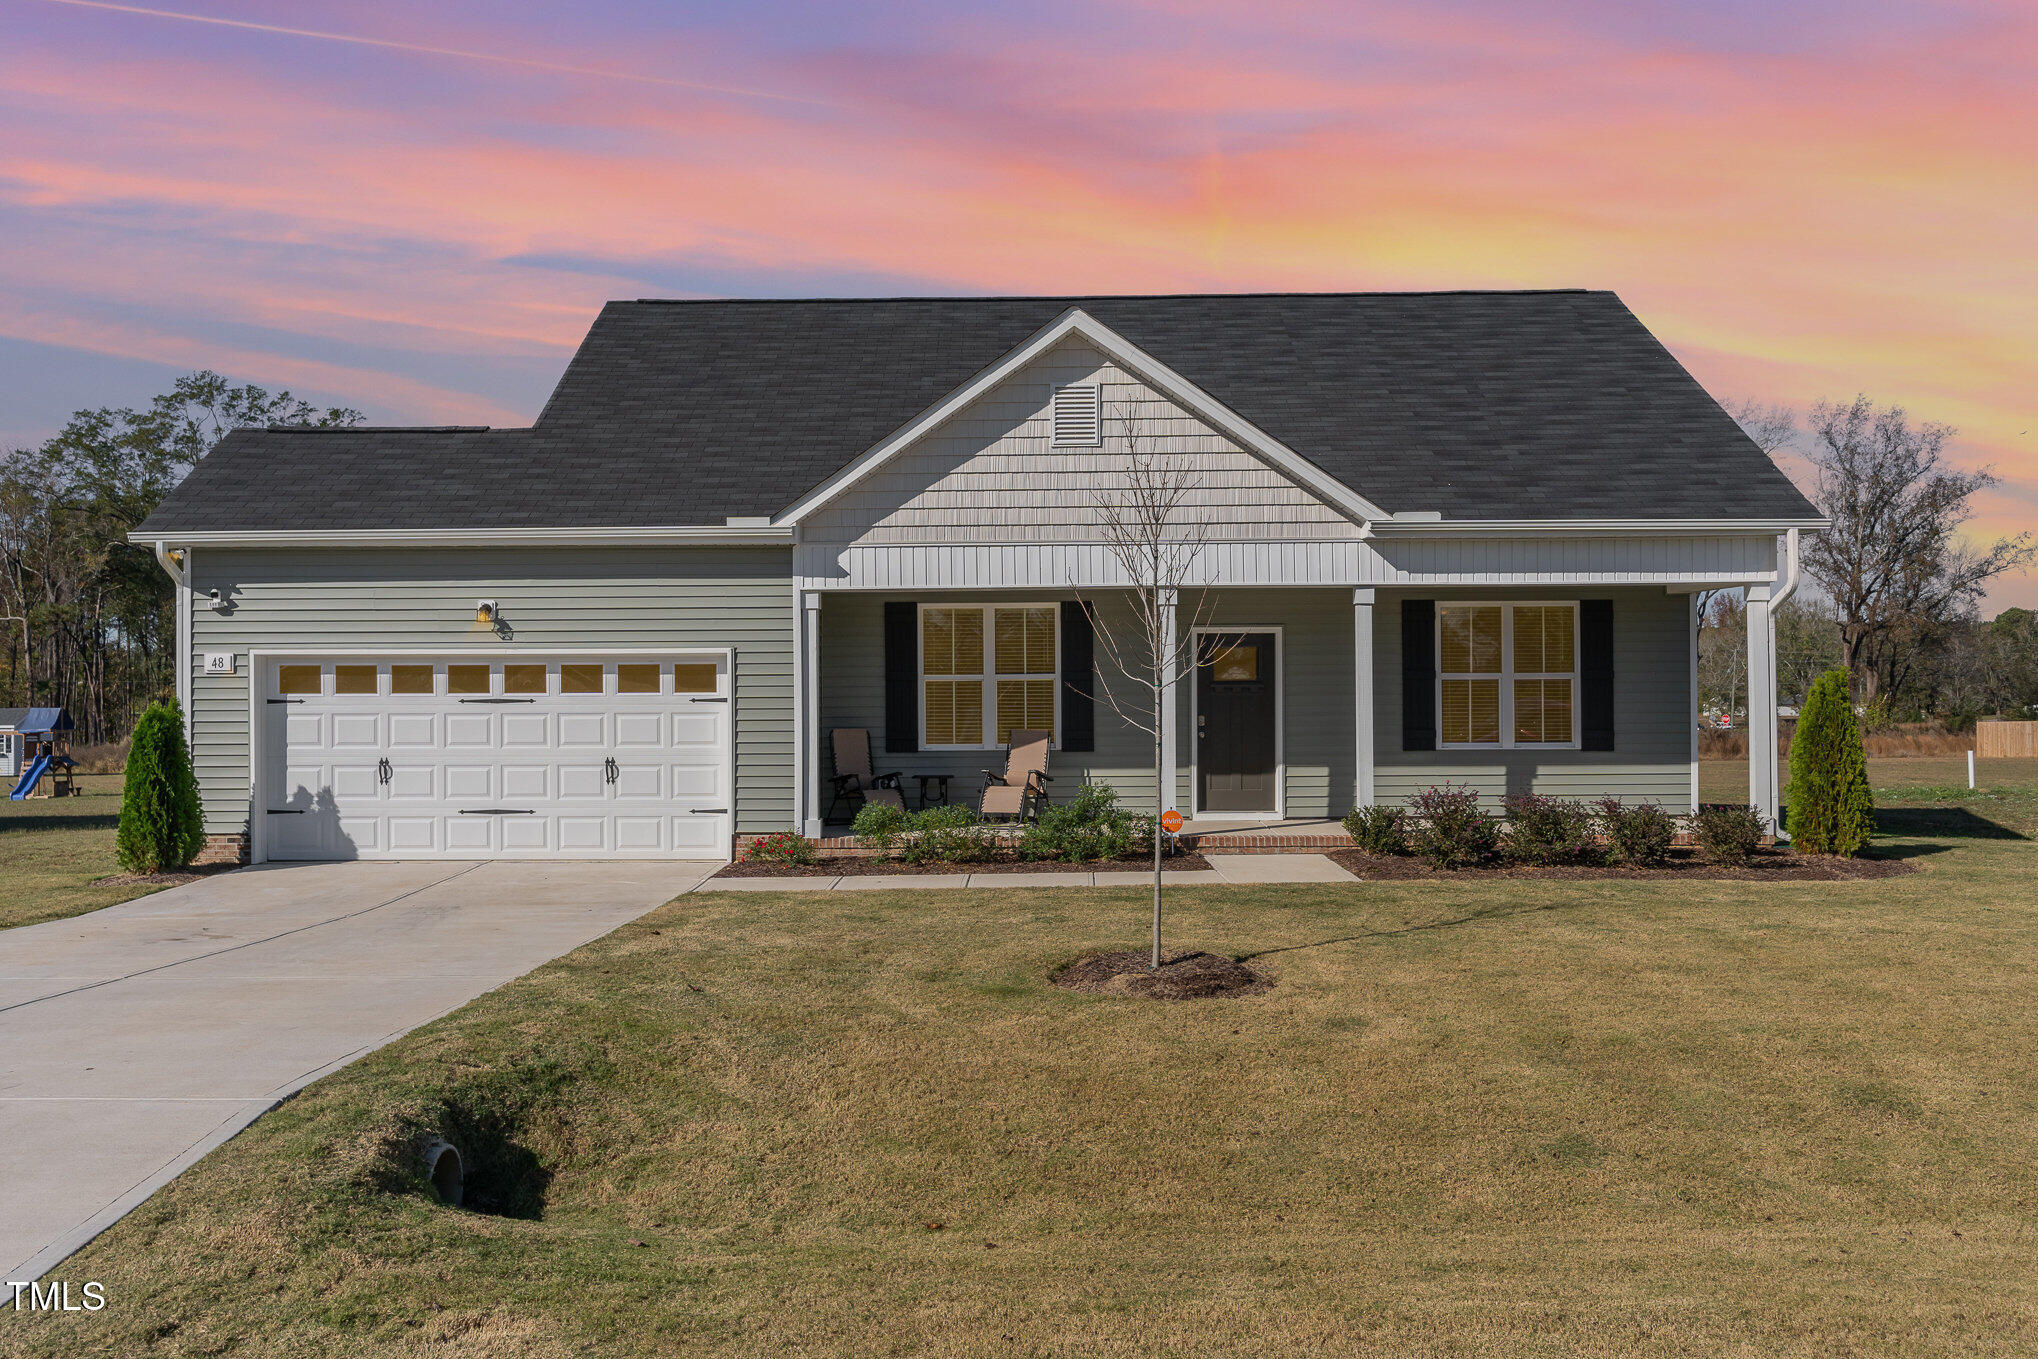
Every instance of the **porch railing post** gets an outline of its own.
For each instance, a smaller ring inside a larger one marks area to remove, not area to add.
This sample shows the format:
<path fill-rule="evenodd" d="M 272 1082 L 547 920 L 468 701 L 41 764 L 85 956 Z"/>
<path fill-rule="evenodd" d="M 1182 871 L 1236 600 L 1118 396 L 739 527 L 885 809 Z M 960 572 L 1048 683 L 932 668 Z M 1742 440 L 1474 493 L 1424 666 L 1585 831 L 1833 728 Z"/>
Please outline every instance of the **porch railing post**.
<path fill-rule="evenodd" d="M 1374 773 L 1375 755 L 1374 676 L 1374 612 L 1376 591 L 1369 587 L 1357 587 L 1353 593 L 1354 619 L 1354 650 L 1353 654 L 1355 703 L 1354 754 L 1355 758 L 1354 806 L 1371 806 L 1375 799 Z"/>
<path fill-rule="evenodd" d="M 799 747 L 794 758 L 803 833 L 809 837 L 819 837 L 823 831 L 820 795 L 819 646 L 820 591 L 801 591 L 798 644 L 796 648 L 796 737 Z"/>

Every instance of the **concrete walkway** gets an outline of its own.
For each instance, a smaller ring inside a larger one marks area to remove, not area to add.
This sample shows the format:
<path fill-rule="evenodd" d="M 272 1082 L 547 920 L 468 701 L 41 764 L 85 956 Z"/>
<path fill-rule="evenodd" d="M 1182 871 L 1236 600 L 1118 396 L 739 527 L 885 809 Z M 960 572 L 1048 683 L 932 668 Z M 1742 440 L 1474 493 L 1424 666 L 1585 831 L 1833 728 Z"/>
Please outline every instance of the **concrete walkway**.
<path fill-rule="evenodd" d="M 241 870 L 77 917 L 0 933 L 0 1279 L 35 1279 L 287 1095 L 391 1040 L 685 892 L 718 864 L 498 862 L 277 865 Z"/>
<path fill-rule="evenodd" d="M 830 891 L 960 888 L 1138 886 L 1152 882 L 1150 871 L 1102 872 L 1043 871 L 933 874 L 883 874 L 825 877 L 707 878 L 694 891 Z M 1204 856 L 1212 866 L 1209 870 L 1162 870 L 1164 885 L 1229 885 L 1357 882 L 1358 878 L 1322 854 L 1209 854 Z"/>

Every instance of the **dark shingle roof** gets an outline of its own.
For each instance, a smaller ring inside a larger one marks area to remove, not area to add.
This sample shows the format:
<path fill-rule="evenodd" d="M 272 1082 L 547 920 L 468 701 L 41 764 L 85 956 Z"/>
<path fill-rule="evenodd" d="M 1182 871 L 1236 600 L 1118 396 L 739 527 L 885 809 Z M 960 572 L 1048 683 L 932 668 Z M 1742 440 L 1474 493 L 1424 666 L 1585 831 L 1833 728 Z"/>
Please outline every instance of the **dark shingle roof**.
<path fill-rule="evenodd" d="M 1813 507 L 1611 292 L 1573 292 L 1313 294 L 608 303 L 535 424 L 528 430 L 239 431 L 223 442 L 145 524 L 144 532 L 217 529 L 540 527 L 719 524 L 728 516 L 771 515 L 1077 306 L 1387 512 L 1439 510 L 1447 518 L 1813 518 Z"/>

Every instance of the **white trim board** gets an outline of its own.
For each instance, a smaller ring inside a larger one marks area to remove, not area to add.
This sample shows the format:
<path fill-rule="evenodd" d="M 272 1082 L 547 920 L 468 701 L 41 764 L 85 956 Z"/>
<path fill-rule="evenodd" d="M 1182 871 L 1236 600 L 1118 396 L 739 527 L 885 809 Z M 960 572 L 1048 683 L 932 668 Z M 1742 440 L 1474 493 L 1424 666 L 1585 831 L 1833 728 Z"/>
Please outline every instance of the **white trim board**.
<path fill-rule="evenodd" d="M 1275 689 L 1275 806 L 1272 811 L 1254 812 L 1226 811 L 1210 815 L 1229 820 L 1253 821 L 1258 820 L 1278 821 L 1286 819 L 1285 696 L 1287 681 L 1283 627 L 1279 625 L 1208 625 L 1192 628 L 1192 662 L 1189 673 L 1190 707 L 1189 717 L 1190 775 L 1189 803 L 1191 820 L 1202 819 L 1200 772 L 1200 694 L 1201 638 L 1207 635 L 1234 636 L 1271 633 L 1274 638 L 1276 678 Z"/>
<path fill-rule="evenodd" d="M 1168 398 L 1295 480 L 1299 485 L 1362 525 L 1388 517 L 1385 511 L 1223 405 L 1220 401 L 1078 308 L 1073 308 L 833 475 L 773 520 L 778 525 L 797 523 L 832 500 L 1020 368 L 1071 335 L 1081 337 Z"/>
<path fill-rule="evenodd" d="M 140 544 L 165 543 L 173 547 L 204 545 L 243 547 L 302 547 L 625 546 L 791 545 L 797 538 L 794 529 L 785 525 L 491 528 L 304 530 L 224 530 L 130 533 L 127 541 Z"/>

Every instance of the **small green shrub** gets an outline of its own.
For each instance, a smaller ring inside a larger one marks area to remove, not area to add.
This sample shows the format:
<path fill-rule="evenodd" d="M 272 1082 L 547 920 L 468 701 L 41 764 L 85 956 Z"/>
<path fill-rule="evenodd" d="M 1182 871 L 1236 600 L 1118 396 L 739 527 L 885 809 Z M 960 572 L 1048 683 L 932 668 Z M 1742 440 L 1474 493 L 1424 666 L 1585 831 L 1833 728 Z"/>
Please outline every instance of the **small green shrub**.
<path fill-rule="evenodd" d="M 1354 808 L 1345 815 L 1343 823 L 1355 846 L 1363 852 L 1372 855 L 1404 855 L 1409 853 L 1409 833 L 1406 810 L 1400 807 L 1375 805 Z"/>
<path fill-rule="evenodd" d="M 1547 866 L 1598 862 L 1604 855 L 1597 838 L 1593 814 L 1583 803 L 1531 794 L 1509 796 L 1506 801 L 1509 824 L 1504 846 L 1507 857 L 1519 863 Z"/>
<path fill-rule="evenodd" d="M 127 761 L 116 844 L 118 863 L 130 873 L 151 874 L 178 870 L 189 864 L 203 846 L 202 813 L 178 704 L 173 701 L 152 703 L 137 723 Z"/>
<path fill-rule="evenodd" d="M 1085 784 L 1076 795 L 1062 803 L 1049 805 L 1023 833 L 1017 847 L 1021 859 L 1075 862 L 1118 859 L 1130 856 L 1151 833 L 1150 820 L 1131 813 L 1117 805 L 1118 793 L 1107 784 Z"/>
<path fill-rule="evenodd" d="M 810 865 L 816 862 L 817 856 L 813 841 L 793 832 L 779 832 L 762 836 L 750 844 L 744 855 L 745 861 L 774 862 L 796 865 Z"/>
<path fill-rule="evenodd" d="M 1435 868 L 1454 869 L 1479 865 L 1494 856 L 1500 841 L 1500 823 L 1480 809 L 1478 794 L 1471 788 L 1447 784 L 1426 789 L 1411 800 L 1409 809 L 1416 822 L 1410 838 L 1415 852 Z"/>
<path fill-rule="evenodd" d="M 1752 807 L 1737 804 L 1707 806 L 1702 808 L 1694 823 L 1695 836 L 1704 859 L 1717 864 L 1734 865 L 1745 863 L 1759 847 L 1763 834 L 1763 825 Z"/>
<path fill-rule="evenodd" d="M 1625 804 L 1617 797 L 1606 797 L 1598 802 L 1600 828 L 1609 854 L 1616 862 L 1637 867 L 1656 867 L 1668 861 L 1677 831 L 1674 819 L 1659 805 L 1653 803 Z"/>
<path fill-rule="evenodd" d="M 860 842 L 884 855 L 895 848 L 910 824 L 910 816 L 902 807 L 867 801 L 859 810 L 853 822 L 852 833 Z"/>
<path fill-rule="evenodd" d="M 995 834 L 970 807 L 952 805 L 929 809 L 910 817 L 909 832 L 899 852 L 906 862 L 964 863 L 984 861 L 994 857 L 997 845 Z"/>
<path fill-rule="evenodd" d="M 1861 732 L 1852 707 L 1846 670 L 1836 669 L 1822 674 L 1814 684 L 1802 712 L 1791 744 L 1787 826 L 1797 851 L 1850 856 L 1864 851 L 1874 830 L 1873 802 L 1867 779 Z"/>

